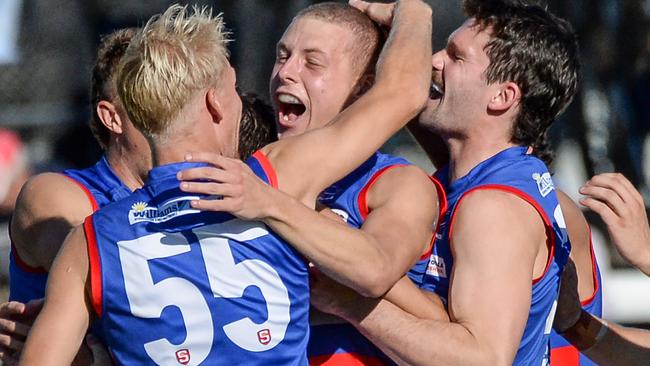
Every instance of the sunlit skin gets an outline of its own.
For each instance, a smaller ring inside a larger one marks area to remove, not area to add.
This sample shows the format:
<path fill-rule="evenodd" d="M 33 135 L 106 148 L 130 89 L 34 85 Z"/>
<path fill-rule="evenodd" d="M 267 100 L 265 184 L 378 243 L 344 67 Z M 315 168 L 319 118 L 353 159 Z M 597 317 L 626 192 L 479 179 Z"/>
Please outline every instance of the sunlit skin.
<path fill-rule="evenodd" d="M 350 53 L 355 37 L 348 29 L 340 25 L 313 18 L 307 16 L 295 19 L 278 43 L 275 62 L 270 81 L 270 97 L 275 111 L 279 135 L 281 138 L 298 135 L 310 129 L 321 127 L 333 119 L 346 104 L 362 72 L 354 69 Z M 300 104 L 296 106 L 280 102 L 278 98 L 297 98 Z"/>

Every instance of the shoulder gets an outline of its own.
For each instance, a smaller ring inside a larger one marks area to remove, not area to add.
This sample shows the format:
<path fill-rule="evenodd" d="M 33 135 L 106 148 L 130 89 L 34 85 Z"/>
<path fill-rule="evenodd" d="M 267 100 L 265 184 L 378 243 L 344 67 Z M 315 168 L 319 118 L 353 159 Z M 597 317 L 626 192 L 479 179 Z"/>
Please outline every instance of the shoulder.
<path fill-rule="evenodd" d="M 11 230 L 12 239 L 18 253 L 29 265 L 33 264 L 48 267 L 56 251 L 71 228 L 82 223 L 83 219 L 92 213 L 92 206 L 86 194 L 78 184 L 63 175 L 55 173 L 44 173 L 32 177 L 23 187 L 17 201 L 12 221 Z M 40 256 L 48 257 L 41 261 Z"/>
<path fill-rule="evenodd" d="M 26 216 L 30 218 L 47 217 L 55 217 L 76 218 L 76 224 L 78 224 L 92 211 L 92 207 L 86 194 L 80 186 L 72 180 L 61 174 L 55 173 L 44 173 L 32 177 L 23 187 L 17 201 L 16 210 L 18 216 Z M 76 214 L 84 214 L 83 216 L 75 215 Z"/>
<path fill-rule="evenodd" d="M 423 203 L 428 206 L 437 206 L 438 201 L 436 187 L 428 174 L 418 167 L 413 165 L 394 165 L 384 170 L 372 185 L 368 193 L 368 202 L 371 207 L 386 202 L 397 199 L 404 201 L 413 201 Z"/>
<path fill-rule="evenodd" d="M 473 237 L 494 238 L 503 237 L 520 238 L 520 239 L 540 237 L 545 234 L 544 223 L 538 211 L 527 201 L 509 191 L 494 189 L 477 189 L 464 194 L 457 204 L 451 224 L 451 229 L 455 235 L 460 234 L 468 234 Z"/>

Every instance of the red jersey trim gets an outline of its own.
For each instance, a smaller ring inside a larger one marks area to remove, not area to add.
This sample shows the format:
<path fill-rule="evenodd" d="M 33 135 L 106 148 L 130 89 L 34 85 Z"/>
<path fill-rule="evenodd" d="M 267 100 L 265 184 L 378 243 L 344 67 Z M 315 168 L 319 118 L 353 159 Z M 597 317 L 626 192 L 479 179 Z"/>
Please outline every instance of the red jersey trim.
<path fill-rule="evenodd" d="M 83 225 L 87 243 L 90 271 L 90 278 L 92 302 L 93 308 L 98 317 L 102 317 L 102 288 L 101 269 L 101 265 L 95 232 L 92 217 L 92 215 L 86 218 Z"/>
<path fill-rule="evenodd" d="M 550 356 L 550 365 L 574 366 L 578 366 L 580 363 L 580 354 L 578 350 L 573 346 L 569 345 L 570 346 L 559 347 L 551 349 Z"/>
<path fill-rule="evenodd" d="M 309 365 L 312 366 L 383 366 L 386 364 L 375 357 L 367 356 L 355 353 L 337 353 L 337 354 L 313 356 L 309 358 Z"/>
<path fill-rule="evenodd" d="M 19 255 L 12 240 L 11 242 L 11 254 L 13 257 L 16 264 L 21 271 L 32 274 L 47 274 L 48 272 L 42 267 L 35 267 L 31 266 L 24 261 Z"/>
<path fill-rule="evenodd" d="M 360 192 L 357 201 L 357 207 L 362 219 L 365 220 L 370 212 L 367 203 L 367 195 L 369 190 L 374 184 L 384 173 L 393 168 L 407 166 L 406 164 L 395 164 L 383 168 L 374 173 L 373 175 Z"/>
<path fill-rule="evenodd" d="M 99 207 L 93 195 L 87 187 L 83 184 L 77 180 L 71 177 L 64 175 L 63 176 L 67 178 L 79 186 L 86 195 L 91 205 L 93 213 L 99 209 Z"/>
<path fill-rule="evenodd" d="M 542 208 L 534 199 L 524 192 L 515 188 L 508 186 L 496 184 L 488 184 L 486 185 L 478 186 L 464 193 L 460 198 L 455 206 L 458 208 L 464 198 L 465 198 L 471 193 L 480 190 L 496 190 L 514 194 L 528 203 L 533 206 L 543 220 L 545 226 L 547 238 L 547 246 L 549 250 L 549 253 L 546 265 L 543 274 L 532 281 L 533 285 L 539 282 L 547 274 L 555 254 L 555 236 L 553 235 L 552 226 L 548 217 Z M 449 237 L 450 250 L 452 246 L 452 241 L 453 225 L 455 220 L 457 209 L 455 209 L 450 220 Z"/>
<path fill-rule="evenodd" d="M 591 296 L 585 300 L 581 301 L 581 306 L 584 307 L 590 305 L 594 300 L 598 292 L 600 287 L 600 283 L 598 274 L 597 265 L 594 248 L 593 243 L 593 238 L 591 229 L 590 225 L 586 225 L 588 226 L 590 241 L 590 250 L 592 266 L 592 274 L 593 278 L 594 290 Z"/>
<path fill-rule="evenodd" d="M 260 150 L 257 150 L 252 156 L 257 159 L 265 173 L 269 181 L 269 185 L 277 189 L 278 185 L 277 175 L 274 169 L 267 156 Z"/>
<path fill-rule="evenodd" d="M 424 253 L 420 258 L 420 260 L 424 260 L 428 258 L 431 254 L 435 245 L 436 237 L 435 235 L 437 234 L 445 214 L 446 214 L 448 207 L 447 196 L 443 186 L 441 182 L 434 176 L 430 176 L 431 181 L 434 183 L 438 196 L 439 212 L 435 230 L 428 251 Z"/>

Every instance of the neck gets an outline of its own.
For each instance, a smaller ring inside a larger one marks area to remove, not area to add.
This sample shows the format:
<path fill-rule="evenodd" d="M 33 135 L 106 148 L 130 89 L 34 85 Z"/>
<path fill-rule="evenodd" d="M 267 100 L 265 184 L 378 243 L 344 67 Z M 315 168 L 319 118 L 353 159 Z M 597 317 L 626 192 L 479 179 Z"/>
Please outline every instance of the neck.
<path fill-rule="evenodd" d="M 144 185 L 144 181 L 146 177 L 147 172 L 145 168 L 140 167 L 142 160 L 132 158 L 138 154 L 128 154 L 124 149 L 116 147 L 109 147 L 106 152 L 107 161 L 119 179 L 132 191 L 136 190 Z"/>
<path fill-rule="evenodd" d="M 452 139 L 447 139 L 447 144 L 449 148 L 450 156 L 450 181 L 452 182 L 467 175 L 472 169 L 482 162 L 504 150 L 517 145 L 510 142 L 476 138 L 476 139 L 466 138 L 468 139 Z"/>
<path fill-rule="evenodd" d="M 154 141 L 151 143 L 152 149 L 154 166 L 158 166 L 175 163 L 184 162 L 187 155 L 202 152 L 208 152 L 220 154 L 223 154 L 218 145 L 215 141 L 208 141 L 204 138 L 198 138 L 195 136 L 186 136 L 183 138 L 176 138 L 172 140 L 163 141 Z"/>

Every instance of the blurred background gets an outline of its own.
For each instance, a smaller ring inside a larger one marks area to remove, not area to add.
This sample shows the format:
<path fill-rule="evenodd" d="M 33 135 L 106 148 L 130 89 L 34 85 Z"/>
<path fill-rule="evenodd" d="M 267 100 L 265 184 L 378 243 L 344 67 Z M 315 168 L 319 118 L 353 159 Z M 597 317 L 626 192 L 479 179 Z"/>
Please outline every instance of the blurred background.
<path fill-rule="evenodd" d="M 100 36 L 119 28 L 142 25 L 151 15 L 162 12 L 172 1 L 161 0 L 0 0 L 0 248 L 0 281 L 5 284 L 9 240 L 6 228 L 17 192 L 28 175 L 44 171 L 56 171 L 70 167 L 82 168 L 93 164 L 101 154 L 87 126 L 90 113 L 88 102 L 90 73 Z M 562 119 L 552 129 L 553 143 L 557 153 L 554 168 L 556 184 L 575 199 L 579 198 L 577 188 L 595 173 L 617 171 L 627 175 L 650 203 L 650 148 L 647 137 L 650 126 L 650 0 L 550 0 L 544 3 L 556 14 L 569 19 L 578 33 L 581 43 L 584 72 L 580 93 Z M 275 45 L 296 12 L 317 1 L 303 0 L 217 0 L 181 2 L 212 6 L 217 11 L 222 11 L 236 41 L 231 44 L 232 62 L 237 70 L 240 89 L 268 96 L 268 81 L 275 55 Z M 616 321 L 634 324 L 650 323 L 650 280 L 627 266 L 609 246 L 605 228 L 595 215 L 586 212 L 594 230 L 594 237 L 604 279 L 606 317 Z M 434 49 L 443 48 L 448 34 L 463 22 L 461 0 L 428 0 L 434 10 Z M 406 133 L 400 133 L 385 146 L 386 151 L 406 156 L 430 172 L 434 170 Z M 7 292 L 3 290 L 0 300 L 4 301 Z"/>

